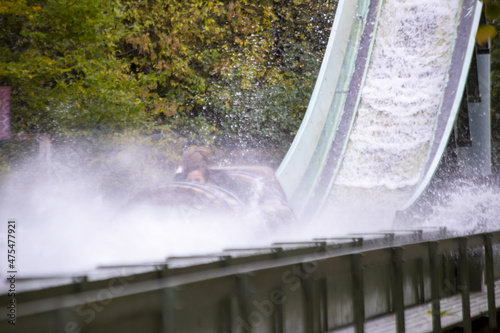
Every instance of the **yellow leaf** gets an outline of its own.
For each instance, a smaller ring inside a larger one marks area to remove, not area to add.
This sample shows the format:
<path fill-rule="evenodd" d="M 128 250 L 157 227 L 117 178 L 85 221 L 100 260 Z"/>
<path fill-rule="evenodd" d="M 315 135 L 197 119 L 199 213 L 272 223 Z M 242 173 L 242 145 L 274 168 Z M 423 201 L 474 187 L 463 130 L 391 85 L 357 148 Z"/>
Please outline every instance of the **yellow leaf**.
<path fill-rule="evenodd" d="M 489 42 L 492 38 L 494 38 L 496 34 L 496 30 L 494 26 L 492 25 L 483 25 L 478 28 L 478 30 L 476 36 L 476 42 L 480 45 L 484 45 Z"/>

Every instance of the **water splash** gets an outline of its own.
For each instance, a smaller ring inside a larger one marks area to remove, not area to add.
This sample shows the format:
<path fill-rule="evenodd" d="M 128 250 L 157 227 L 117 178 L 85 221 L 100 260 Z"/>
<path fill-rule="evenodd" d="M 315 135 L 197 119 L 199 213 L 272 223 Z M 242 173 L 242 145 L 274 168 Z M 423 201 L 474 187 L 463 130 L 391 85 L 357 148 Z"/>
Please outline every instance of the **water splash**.
<path fill-rule="evenodd" d="M 457 20 L 461 4 L 455 0 L 437 1 L 385 1 L 380 18 L 372 56 L 365 83 L 361 93 L 360 105 L 344 159 L 336 181 L 338 185 L 370 188 L 383 186 L 392 189 L 415 185 L 420 177 L 421 170 L 427 156 L 427 151 L 432 139 L 435 117 L 439 108 L 442 92 L 446 82 Z"/>
<path fill-rule="evenodd" d="M 18 225 L 17 240 L 19 273 L 24 276 L 35 274 L 56 274 L 68 272 L 72 273 L 93 269 L 102 264 L 131 263 L 150 261 L 163 261 L 168 255 L 186 255 L 220 251 L 227 247 L 253 246 L 265 242 L 270 232 L 260 220 L 239 216 L 196 216 L 192 211 L 180 215 L 164 209 L 154 209 L 136 208 L 123 214 L 126 204 L 139 190 L 140 177 L 126 181 L 120 177 L 121 186 L 110 192 L 103 189 L 109 186 L 109 178 L 114 176 L 111 169 L 109 174 L 98 168 L 83 162 L 87 158 L 71 153 L 71 166 L 62 161 L 69 159 L 63 153 L 53 153 L 53 167 L 41 169 L 36 158 L 29 159 L 0 184 L 0 220 L 16 219 Z M 129 158 L 114 159 L 114 169 L 121 170 L 133 168 L 127 161 L 131 158 L 139 161 L 140 156 L 130 154 Z M 0 230 L 0 248 L 6 253 L 6 230 Z M 150 166 L 145 172 L 160 174 L 166 170 L 155 170 Z M 171 178 L 165 173 L 164 184 Z M 143 182 L 143 187 L 148 187 L 151 183 Z"/>
<path fill-rule="evenodd" d="M 235 248 L 268 246 L 277 241 L 305 241 L 317 237 L 334 237 L 356 232 L 375 232 L 392 228 L 393 211 L 375 210 L 370 206 L 364 206 L 365 200 L 343 201 L 342 208 L 323 218 L 298 224 L 284 224 L 272 229 L 267 228 L 258 209 L 257 199 L 250 202 L 251 212 L 248 216 L 198 215 L 194 211 L 179 212 L 162 209 L 136 209 L 122 214 L 126 200 L 133 196 L 134 192 L 126 193 L 121 197 L 112 196 L 102 191 L 104 175 L 83 164 L 80 169 L 73 168 L 70 172 L 44 173 L 38 168 L 28 163 L 2 184 L 0 210 L 0 220 L 16 219 L 19 227 L 17 235 L 18 269 L 20 276 L 70 274 L 75 274 L 95 269 L 99 265 L 129 264 L 164 261 L 167 256 L 175 256 L 216 253 L 228 248 Z M 443 226 L 466 233 L 496 229 L 500 228 L 500 190 L 487 186 L 478 186 L 472 181 L 436 192 L 434 203 L 426 216 L 417 223 L 412 220 L 411 228 Z M 6 251 L 5 230 L 0 230 L 0 249 Z M 257 191 L 261 184 L 257 182 Z M 73 160 L 79 157 L 72 155 Z"/>
<path fill-rule="evenodd" d="M 419 202 L 401 218 L 396 223 L 397 227 L 425 228 L 446 227 L 448 231 L 461 235 L 500 230 L 500 187 L 497 181 L 492 177 L 486 178 L 482 180 L 476 179 L 466 179 L 458 177 L 453 180 L 442 182 L 437 188 L 431 189 L 425 194 L 423 199 Z"/>

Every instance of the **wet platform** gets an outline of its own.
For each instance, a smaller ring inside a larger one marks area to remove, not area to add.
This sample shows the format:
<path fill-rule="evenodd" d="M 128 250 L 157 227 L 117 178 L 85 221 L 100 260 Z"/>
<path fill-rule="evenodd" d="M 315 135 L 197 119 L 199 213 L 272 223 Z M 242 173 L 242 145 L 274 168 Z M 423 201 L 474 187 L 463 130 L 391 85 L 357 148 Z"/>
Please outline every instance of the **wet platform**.
<path fill-rule="evenodd" d="M 433 332 L 432 307 L 431 302 L 423 305 L 410 308 L 405 311 L 405 328 L 407 332 L 417 333 L 424 332 Z M 463 320 L 461 295 L 456 295 L 451 297 L 441 299 L 440 303 L 441 315 L 441 330 L 447 330 L 462 326 Z M 376 333 L 382 333 L 397 332 L 395 314 L 390 314 L 379 318 L 366 321 L 364 328 L 365 332 Z M 488 310 L 487 291 L 483 291 L 470 294 L 470 302 L 471 316 L 472 320 L 487 316 Z M 500 310 L 500 280 L 495 281 L 495 301 L 497 312 Z M 355 327 L 351 326 L 346 328 L 328 331 L 338 333 L 352 333 L 356 332 Z"/>

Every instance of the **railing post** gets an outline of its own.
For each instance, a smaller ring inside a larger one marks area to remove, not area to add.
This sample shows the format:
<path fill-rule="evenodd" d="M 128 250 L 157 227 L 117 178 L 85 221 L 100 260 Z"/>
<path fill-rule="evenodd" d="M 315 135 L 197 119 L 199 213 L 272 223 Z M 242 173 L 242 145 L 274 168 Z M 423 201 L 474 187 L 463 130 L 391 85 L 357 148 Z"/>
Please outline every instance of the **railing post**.
<path fill-rule="evenodd" d="M 433 332 L 437 333 L 441 332 L 440 293 L 440 282 L 438 278 L 438 256 L 437 252 L 438 242 L 429 242 L 429 262 L 430 268 L 431 290 L 432 316 L 432 322 Z"/>
<path fill-rule="evenodd" d="M 459 237 L 459 258 L 460 280 L 460 289 L 462 297 L 462 307 L 463 329 L 464 333 L 472 333 L 472 326 L 470 312 L 469 277 L 469 265 L 467 251 L 467 237 Z"/>
<path fill-rule="evenodd" d="M 220 317 L 220 324 L 219 328 L 220 332 L 225 333 L 231 333 L 233 323 L 231 303 L 232 300 L 231 297 L 227 297 L 227 298 L 223 300 L 220 304 L 220 310 L 221 308 Z"/>
<path fill-rule="evenodd" d="M 274 329 L 275 333 L 283 333 L 285 332 L 284 328 L 284 324 L 283 303 L 283 290 L 280 288 L 278 288 L 274 290 L 275 294 L 275 297 L 277 297 L 277 301 L 275 309 L 275 322 Z"/>
<path fill-rule="evenodd" d="M 358 253 L 351 255 L 351 263 L 352 285 L 353 304 L 354 320 L 355 333 L 363 333 L 364 331 L 365 314 L 364 297 L 364 282 L 363 277 L 362 258 L 362 254 Z"/>
<path fill-rule="evenodd" d="M 303 299 L 305 303 L 304 310 L 305 308 L 305 323 L 306 331 L 310 332 L 314 331 L 314 317 L 315 303 L 313 299 L 314 298 L 313 293 L 314 295 L 313 286 L 313 281 L 310 275 L 304 267 L 304 263 L 298 266 L 302 276 L 300 276 L 302 288 L 304 295 Z"/>
<path fill-rule="evenodd" d="M 175 318 L 175 310 L 176 292 L 174 287 L 169 287 L 161 290 L 160 295 L 161 312 L 162 328 L 161 332 L 166 333 L 171 333 L 176 331 Z M 164 279 L 168 278 L 169 274 L 169 270 L 168 265 L 164 265 L 163 267 L 159 267 L 158 271 L 158 275 L 160 279 Z"/>
<path fill-rule="evenodd" d="M 416 260 L 417 271 L 418 277 L 418 303 L 421 304 L 425 303 L 425 286 L 424 271 L 424 267 L 423 258 L 420 258 Z"/>
<path fill-rule="evenodd" d="M 328 293 L 327 286 L 327 280 L 324 278 L 319 281 L 319 286 L 320 308 L 320 328 L 322 332 L 324 332 L 328 331 L 328 304 L 327 291 Z"/>
<path fill-rule="evenodd" d="M 236 280 L 236 284 L 237 294 L 241 311 L 241 317 L 237 319 L 243 320 L 243 318 L 247 319 L 250 315 L 250 305 L 252 296 L 252 292 L 250 286 L 250 275 L 244 273 L 235 275 Z"/>
<path fill-rule="evenodd" d="M 492 242 L 492 234 L 488 233 L 484 235 L 485 259 L 485 280 L 487 287 L 488 310 L 489 324 L 489 328 L 497 328 L 497 320 L 495 300 L 495 292 L 494 269 L 493 253 Z"/>
<path fill-rule="evenodd" d="M 405 332 L 404 300 L 403 287 L 403 271 L 402 266 L 403 262 L 402 255 L 403 247 L 396 247 L 392 249 L 392 269 L 393 273 L 392 286 L 392 295 L 393 309 L 396 314 L 396 326 L 397 332 Z"/>

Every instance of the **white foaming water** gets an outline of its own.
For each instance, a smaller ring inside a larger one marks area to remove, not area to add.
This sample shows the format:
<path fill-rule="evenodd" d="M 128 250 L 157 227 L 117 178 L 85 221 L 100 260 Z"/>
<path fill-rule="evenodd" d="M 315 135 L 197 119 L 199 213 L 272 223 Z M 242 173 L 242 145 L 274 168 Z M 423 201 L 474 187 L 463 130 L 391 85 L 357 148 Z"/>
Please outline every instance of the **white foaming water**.
<path fill-rule="evenodd" d="M 430 0 L 389 0 L 384 2 L 376 33 L 374 46 L 364 85 L 362 89 L 360 103 L 349 139 L 345 154 L 321 218 L 335 220 L 337 225 L 348 225 L 353 231 L 370 231 L 375 228 L 384 229 L 392 228 L 396 212 L 408 199 L 419 179 L 428 154 L 450 62 L 458 17 L 461 7 L 457 0 Z"/>
<path fill-rule="evenodd" d="M 82 274 L 101 265 L 132 264 L 162 262 L 169 256 L 185 256 L 220 252 L 228 248 L 238 248 L 268 246 L 275 241 L 288 241 L 306 240 L 324 235 L 335 236 L 342 232 L 331 228 L 312 229 L 307 225 L 290 224 L 271 228 L 265 223 L 256 200 L 252 200 L 247 215 L 208 216 L 195 210 L 174 211 L 164 207 L 132 209 L 127 202 L 139 192 L 137 184 L 143 179 L 125 179 L 117 198 L 104 190 L 109 184 L 109 171 L 97 171 L 84 162 L 88 159 L 72 153 L 70 165 L 64 163 L 65 158 L 60 158 L 59 153 L 53 152 L 53 164 L 47 169 L 41 168 L 35 157 L 23 166 L 17 166 L 16 170 L 0 183 L 0 220 L 5 229 L 0 231 L 0 253 L 7 253 L 7 233 L 6 220 L 16 219 L 16 268 L 20 277 L 67 274 Z M 140 159 L 131 152 L 125 160 L 115 160 L 114 169 L 121 170 L 132 167 L 128 159 Z M 7 270 L 7 260 L 0 261 L 1 277 Z M 146 172 L 161 174 L 161 170 L 150 168 Z M 144 188 L 155 186 L 147 183 Z"/>
<path fill-rule="evenodd" d="M 188 255 L 221 251 L 228 247 L 248 247 L 266 243 L 270 236 L 270 231 L 258 220 L 246 219 L 241 216 L 197 216 L 192 212 L 184 214 L 176 214 L 165 209 L 150 209 L 144 208 L 128 209 L 127 200 L 116 200 L 101 193 L 99 181 L 101 175 L 89 173 L 82 177 L 81 169 L 73 175 L 52 174 L 40 177 L 32 167 L 20 173 L 2 185 L 0 211 L 1 220 L 15 219 L 17 224 L 16 237 L 17 254 L 16 259 L 17 269 L 20 276 L 82 272 L 88 270 L 95 269 L 98 265 L 117 264 L 130 264 L 147 262 L 164 261 L 167 256 L 180 255 Z M 6 234 L 7 230 L 6 223 L 2 223 L 6 230 L 0 230 L 0 247 L 3 253 L 7 253 Z M 131 199 L 136 193 L 132 192 L 122 197 Z M 6 262 L 1 261 L 2 272 L 6 271 Z"/>
<path fill-rule="evenodd" d="M 392 189 L 415 185 L 418 180 L 427 155 L 444 86 L 446 82 L 458 16 L 460 11 L 460 2 L 456 0 L 423 0 L 401 1 L 390 0 L 384 2 L 377 30 L 373 52 L 365 83 L 362 89 L 360 104 L 343 162 L 335 184 L 352 187 L 370 188 L 383 186 Z"/>
<path fill-rule="evenodd" d="M 412 189 L 418 182 L 427 158 L 448 73 L 461 6 L 458 0 L 388 0 L 383 2 L 370 61 L 361 95 L 359 106 L 343 159 L 332 189 L 321 215 L 321 219 L 333 221 L 337 226 L 346 226 L 353 231 L 364 232 L 392 228 L 396 212 L 412 194 Z"/>
<path fill-rule="evenodd" d="M 446 227 L 448 231 L 461 235 L 468 234 L 500 230 L 500 188 L 496 185 L 479 185 L 473 181 L 457 181 L 446 189 L 440 190 L 433 202 L 434 205 L 424 218 L 408 220 L 405 224 L 410 224 L 413 228 L 440 227 Z"/>

